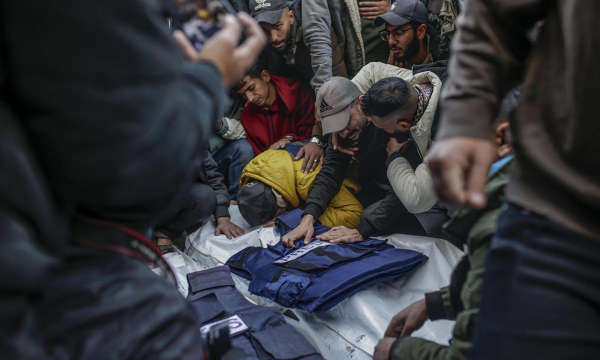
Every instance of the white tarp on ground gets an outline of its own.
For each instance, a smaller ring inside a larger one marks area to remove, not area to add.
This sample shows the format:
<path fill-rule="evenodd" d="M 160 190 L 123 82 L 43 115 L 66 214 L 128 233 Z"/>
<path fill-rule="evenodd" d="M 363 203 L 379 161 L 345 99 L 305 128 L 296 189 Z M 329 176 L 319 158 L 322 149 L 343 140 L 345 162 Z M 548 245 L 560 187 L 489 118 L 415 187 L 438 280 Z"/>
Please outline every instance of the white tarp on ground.
<path fill-rule="evenodd" d="M 300 310 L 293 310 L 298 321 L 286 316 L 287 321 L 293 325 L 314 344 L 326 359 L 371 359 L 374 347 L 382 336 L 391 318 L 398 312 L 415 301 L 423 298 L 424 293 L 436 290 L 448 284 L 453 267 L 464 253 L 444 240 L 422 237 L 396 234 L 387 238 L 389 243 L 397 248 L 415 250 L 428 256 L 429 260 L 407 276 L 398 280 L 379 284 L 360 291 L 325 313 L 315 314 Z M 187 285 L 185 274 L 222 265 L 234 254 L 249 246 L 264 246 L 278 242 L 280 238 L 272 228 L 252 228 L 243 220 L 236 206 L 231 206 L 230 211 L 232 221 L 247 231 L 246 235 L 229 241 L 225 236 L 214 236 L 214 223 L 209 222 L 188 237 L 186 241 L 186 255 L 179 252 L 167 254 L 166 258 L 177 274 L 180 293 L 187 295 Z M 424 326 L 412 335 L 446 344 L 451 336 L 453 321 L 427 321 Z M 276 307 L 284 313 L 286 309 L 268 299 L 251 295 L 248 291 L 248 281 L 232 274 L 238 290 L 251 301 L 260 305 Z"/>

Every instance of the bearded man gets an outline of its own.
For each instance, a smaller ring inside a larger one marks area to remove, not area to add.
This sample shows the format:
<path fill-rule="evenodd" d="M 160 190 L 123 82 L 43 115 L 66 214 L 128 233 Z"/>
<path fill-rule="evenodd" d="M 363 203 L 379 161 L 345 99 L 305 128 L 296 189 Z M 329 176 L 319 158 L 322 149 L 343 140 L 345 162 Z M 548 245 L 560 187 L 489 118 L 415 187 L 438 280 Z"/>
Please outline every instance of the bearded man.
<path fill-rule="evenodd" d="M 313 88 L 315 92 L 327 78 L 316 81 L 314 68 L 309 48 L 305 43 L 300 19 L 301 3 L 290 6 L 286 0 L 250 0 L 250 13 L 263 29 L 267 36 L 270 53 L 266 62 L 266 68 L 271 74 L 296 79 Z M 348 76 L 342 50 L 338 43 L 336 35 L 331 29 L 331 66 L 330 73 L 334 76 Z"/>
<path fill-rule="evenodd" d="M 374 22 L 375 26 L 380 26 L 385 23 L 385 29 L 379 32 L 382 40 L 387 42 L 390 47 L 390 55 L 387 63 L 409 69 L 414 65 L 428 64 L 435 61 L 429 48 L 428 23 L 427 8 L 418 0 L 398 0 L 392 4 L 389 10 L 384 14 L 376 18 Z"/>

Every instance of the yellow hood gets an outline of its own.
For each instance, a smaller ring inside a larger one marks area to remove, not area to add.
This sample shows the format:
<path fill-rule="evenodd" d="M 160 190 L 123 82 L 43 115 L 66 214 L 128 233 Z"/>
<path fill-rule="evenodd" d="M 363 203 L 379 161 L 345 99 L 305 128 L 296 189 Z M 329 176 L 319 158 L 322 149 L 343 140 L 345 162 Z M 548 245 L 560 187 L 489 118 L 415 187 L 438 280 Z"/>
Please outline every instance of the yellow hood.
<path fill-rule="evenodd" d="M 294 207 L 299 207 L 300 199 L 307 200 L 312 184 L 321 168 L 320 164 L 314 172 L 307 174 L 301 173 L 302 159 L 294 161 L 292 157 L 286 150 L 266 150 L 248 163 L 242 172 L 241 185 L 245 185 L 251 178 L 260 181 L 274 188 Z M 319 219 L 323 225 L 331 227 L 336 226 L 345 226 L 351 228 L 358 226 L 363 208 L 360 203 L 351 192 L 350 187 L 354 191 L 360 191 L 359 185 L 347 177 L 341 188 Z"/>
<path fill-rule="evenodd" d="M 296 189 L 296 172 L 294 168 L 294 161 L 290 153 L 280 150 L 267 150 L 257 156 L 248 163 L 244 169 L 241 176 L 240 186 L 246 184 L 251 178 L 260 181 L 276 190 L 294 207 L 298 207 L 300 203 Z"/>

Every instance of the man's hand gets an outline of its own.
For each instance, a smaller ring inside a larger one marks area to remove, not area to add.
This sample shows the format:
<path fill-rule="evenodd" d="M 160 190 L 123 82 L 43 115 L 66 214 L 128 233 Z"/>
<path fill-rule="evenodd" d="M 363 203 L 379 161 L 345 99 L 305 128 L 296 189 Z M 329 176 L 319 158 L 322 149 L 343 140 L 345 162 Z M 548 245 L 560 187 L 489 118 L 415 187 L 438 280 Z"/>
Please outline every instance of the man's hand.
<path fill-rule="evenodd" d="M 179 31 L 174 31 L 173 36 L 189 61 L 196 62 L 204 61 L 212 63 L 219 71 L 226 86 L 230 86 L 238 82 L 246 72 L 255 62 L 258 56 L 266 44 L 266 36 L 260 26 L 247 13 L 238 13 L 237 21 L 233 15 L 227 15 L 222 18 L 223 29 L 210 38 L 204 45 L 200 52 L 196 51 L 183 32 Z M 247 32 L 248 36 L 246 40 L 240 45 L 238 45 L 243 28 Z"/>
<path fill-rule="evenodd" d="M 290 248 L 294 246 L 294 242 L 304 237 L 304 244 L 307 245 L 311 242 L 312 237 L 314 233 L 314 225 L 315 219 L 313 215 L 307 214 L 302 217 L 300 224 L 297 227 L 282 238 L 282 241 L 286 247 Z"/>
<path fill-rule="evenodd" d="M 412 139 L 409 139 L 403 143 L 399 143 L 396 138 L 392 137 L 391 136 L 386 147 L 386 152 L 388 156 L 398 151 L 400 151 L 404 152 L 411 140 Z"/>
<path fill-rule="evenodd" d="M 435 143 L 429 154 L 429 163 L 435 187 L 441 199 L 453 202 L 463 206 L 470 206 L 480 209 L 485 207 L 487 200 L 484 191 L 489 169 L 495 157 L 493 141 L 468 137 L 456 137 L 442 140 Z"/>
<path fill-rule="evenodd" d="M 388 58 L 387 64 L 393 65 L 398 67 L 403 68 L 404 66 L 404 62 L 397 62 L 393 52 L 390 49 L 390 52 Z"/>
<path fill-rule="evenodd" d="M 427 308 L 425 298 L 412 304 L 394 316 L 390 322 L 384 334 L 385 337 L 391 337 L 395 338 L 399 336 L 409 336 L 423 325 L 427 318 Z"/>
<path fill-rule="evenodd" d="M 229 239 L 235 238 L 240 236 L 244 234 L 245 232 L 243 229 L 231 222 L 229 217 L 221 217 L 217 219 L 217 225 L 215 231 L 215 235 L 219 235 L 223 234 Z"/>
<path fill-rule="evenodd" d="M 298 160 L 304 157 L 301 169 L 302 173 L 312 173 L 318 166 L 318 164 L 323 162 L 324 154 L 324 150 L 320 148 L 316 143 L 310 142 L 302 147 L 297 154 L 294 160 Z"/>
<path fill-rule="evenodd" d="M 318 240 L 327 241 L 331 242 L 332 244 L 341 243 L 351 243 L 363 241 L 364 239 L 360 233 L 355 229 L 350 229 L 344 226 L 337 226 L 324 233 L 316 237 Z"/>
<path fill-rule="evenodd" d="M 382 339 L 381 339 L 377 345 L 376 344 L 375 350 L 373 356 L 373 360 L 389 360 L 390 358 L 390 351 L 392 346 L 397 339 L 398 338 L 394 338 L 386 337 Z"/>
<path fill-rule="evenodd" d="M 355 145 L 353 147 L 349 148 L 344 148 L 344 147 L 340 145 L 340 138 L 338 133 L 333 133 L 332 135 L 332 139 L 333 149 L 341 152 L 346 154 L 354 156 L 354 153 L 360 149 Z"/>
<path fill-rule="evenodd" d="M 362 18 L 369 20 L 373 20 L 377 17 L 387 12 L 391 5 L 389 0 L 381 0 L 379 1 L 373 1 L 359 2 L 359 13 Z"/>
<path fill-rule="evenodd" d="M 291 143 L 291 141 L 287 139 L 282 139 L 272 144 L 269 148 L 269 150 L 277 150 L 284 149 L 286 145 Z"/>

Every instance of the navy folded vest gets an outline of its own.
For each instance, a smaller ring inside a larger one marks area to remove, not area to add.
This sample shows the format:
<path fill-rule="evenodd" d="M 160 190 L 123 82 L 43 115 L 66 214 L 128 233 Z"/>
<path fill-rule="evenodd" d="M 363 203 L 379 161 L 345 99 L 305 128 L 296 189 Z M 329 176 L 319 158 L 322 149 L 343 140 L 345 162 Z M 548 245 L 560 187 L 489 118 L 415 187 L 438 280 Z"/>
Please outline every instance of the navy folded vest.
<path fill-rule="evenodd" d="M 297 308 L 312 312 L 325 312 L 346 298 L 364 288 L 379 283 L 401 277 L 413 270 L 420 264 L 428 260 L 427 256 L 411 250 L 396 249 L 384 240 L 369 239 L 358 243 L 348 244 L 333 244 L 316 240 L 305 246 L 299 240 L 294 248 L 288 249 L 281 243 L 266 248 L 258 247 L 249 247 L 232 256 L 227 262 L 233 273 L 250 280 L 249 291 L 253 294 L 268 298 L 288 308 Z M 282 236 L 286 234 L 299 224 L 302 212 L 298 209 L 278 217 L 276 223 Z M 330 229 L 320 224 L 316 224 L 314 237 Z"/>
<path fill-rule="evenodd" d="M 201 331 L 207 331 L 209 327 L 222 321 L 228 321 L 232 346 L 244 351 L 246 355 L 245 359 L 258 359 L 262 360 L 285 359 L 324 360 L 318 352 L 298 331 L 286 322 L 282 314 L 276 309 L 255 305 L 246 300 L 235 288 L 228 266 L 222 266 L 206 270 L 188 274 L 189 292 L 187 299 L 191 302 L 201 326 Z"/>

